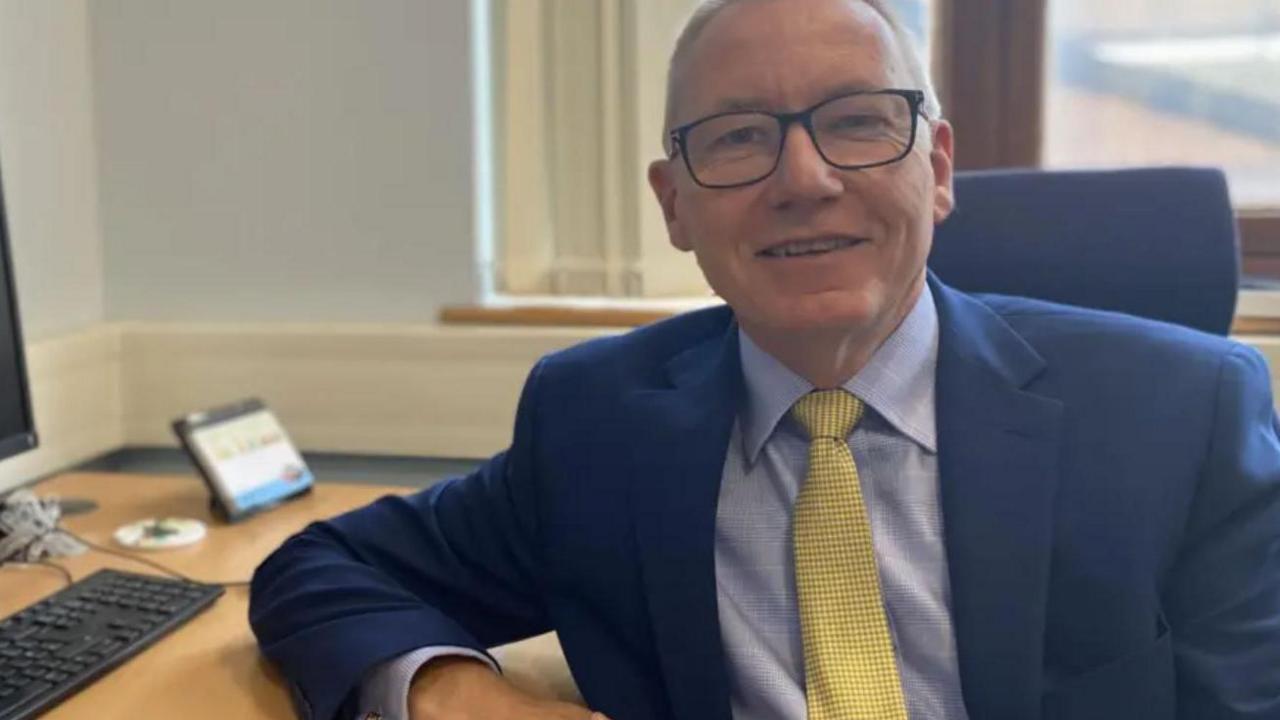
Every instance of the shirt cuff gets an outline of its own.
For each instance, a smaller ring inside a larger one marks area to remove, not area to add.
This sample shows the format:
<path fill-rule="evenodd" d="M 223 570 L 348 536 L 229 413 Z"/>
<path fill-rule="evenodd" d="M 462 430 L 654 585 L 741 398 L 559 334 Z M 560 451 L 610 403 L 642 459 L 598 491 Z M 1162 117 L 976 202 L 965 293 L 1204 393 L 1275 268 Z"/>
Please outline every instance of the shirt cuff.
<path fill-rule="evenodd" d="M 450 646 L 433 646 L 420 648 L 382 663 L 371 670 L 360 685 L 359 704 L 360 711 L 356 720 L 375 718 L 382 720 L 409 720 L 407 701 L 411 682 L 418 669 L 427 662 L 440 657 L 449 656 L 469 657 L 482 661 L 496 672 L 501 671 L 488 656 L 469 648 Z"/>

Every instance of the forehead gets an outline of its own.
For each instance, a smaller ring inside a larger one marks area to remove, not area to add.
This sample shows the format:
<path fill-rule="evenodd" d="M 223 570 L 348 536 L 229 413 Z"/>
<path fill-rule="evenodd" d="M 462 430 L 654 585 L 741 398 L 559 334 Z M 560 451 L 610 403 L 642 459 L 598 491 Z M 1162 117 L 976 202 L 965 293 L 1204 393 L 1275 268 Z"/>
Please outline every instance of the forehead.
<path fill-rule="evenodd" d="M 850 0 L 762 0 L 733 4 L 712 18 L 696 39 L 679 69 L 676 116 L 679 123 L 725 109 L 749 106 L 778 110 L 804 108 L 839 92 L 862 88 L 884 88 L 903 75 L 892 31 L 883 17 L 866 3 Z"/>

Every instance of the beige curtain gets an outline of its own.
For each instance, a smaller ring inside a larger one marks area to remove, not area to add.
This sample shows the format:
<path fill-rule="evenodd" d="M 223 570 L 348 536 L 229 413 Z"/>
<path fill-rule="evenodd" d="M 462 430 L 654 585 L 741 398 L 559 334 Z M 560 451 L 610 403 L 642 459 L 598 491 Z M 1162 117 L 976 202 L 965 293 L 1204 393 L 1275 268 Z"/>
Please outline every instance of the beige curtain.
<path fill-rule="evenodd" d="M 499 293 L 645 298 L 706 296 L 707 289 L 692 258 L 669 248 L 662 219 L 645 179 L 647 164 L 659 155 L 666 63 L 676 32 L 695 0 L 491 0 L 497 219 L 493 274 Z"/>

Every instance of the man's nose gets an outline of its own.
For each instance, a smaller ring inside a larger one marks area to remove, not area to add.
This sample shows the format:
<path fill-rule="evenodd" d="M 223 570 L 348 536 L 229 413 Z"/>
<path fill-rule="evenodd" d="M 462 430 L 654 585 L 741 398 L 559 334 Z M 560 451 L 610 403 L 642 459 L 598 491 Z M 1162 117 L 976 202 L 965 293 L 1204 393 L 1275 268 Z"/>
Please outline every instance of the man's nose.
<path fill-rule="evenodd" d="M 821 201 L 838 196 L 843 190 L 843 182 L 838 170 L 825 161 L 806 128 L 796 121 L 787 130 L 772 185 L 775 203 L 780 206 L 807 201 Z"/>

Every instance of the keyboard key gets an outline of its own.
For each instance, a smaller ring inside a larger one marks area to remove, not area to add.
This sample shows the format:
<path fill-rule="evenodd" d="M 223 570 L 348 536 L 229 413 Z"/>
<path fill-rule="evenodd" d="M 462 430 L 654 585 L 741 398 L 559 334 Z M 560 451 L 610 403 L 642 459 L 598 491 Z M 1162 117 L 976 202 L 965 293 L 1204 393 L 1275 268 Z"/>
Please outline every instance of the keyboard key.
<path fill-rule="evenodd" d="M 43 628 L 38 625 L 24 625 L 26 624 L 20 626 L 9 634 L 9 638 L 13 640 L 23 640 L 39 632 Z"/>
<path fill-rule="evenodd" d="M 115 639 L 117 640 L 108 640 L 96 647 L 91 655 L 94 654 L 108 655 L 125 646 L 125 641 Z"/>
<path fill-rule="evenodd" d="M 12 694 L 5 698 L 6 703 L 13 708 L 26 702 L 53 687 L 51 684 L 42 681 L 28 684 L 19 688 Z"/>
<path fill-rule="evenodd" d="M 102 639 L 100 636 L 89 635 L 85 635 L 61 650 L 57 654 L 59 657 L 70 658 L 81 654 L 98 644 Z"/>

